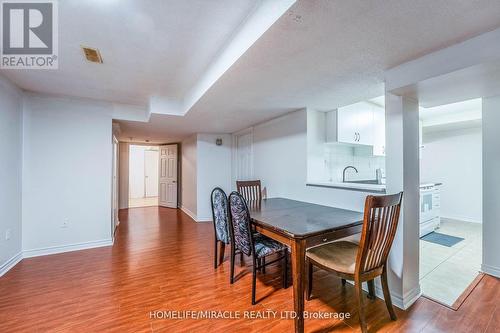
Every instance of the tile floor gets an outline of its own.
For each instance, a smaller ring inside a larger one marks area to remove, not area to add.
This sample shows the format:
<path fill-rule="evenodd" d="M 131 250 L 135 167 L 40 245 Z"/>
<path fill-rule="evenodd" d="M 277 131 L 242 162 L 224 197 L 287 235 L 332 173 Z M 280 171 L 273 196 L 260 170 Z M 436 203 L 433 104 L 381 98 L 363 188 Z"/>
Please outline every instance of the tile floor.
<path fill-rule="evenodd" d="M 154 206 L 158 206 L 158 197 L 146 197 L 144 198 L 129 198 L 129 208 L 143 207 Z"/>
<path fill-rule="evenodd" d="M 440 228 L 436 230 L 437 232 L 454 236 L 466 238 L 452 247 L 448 247 L 420 240 L 420 282 L 423 294 L 441 302 L 447 305 L 452 305 L 455 301 L 475 278 L 479 273 L 482 257 L 482 239 L 481 224 L 442 218 Z"/>

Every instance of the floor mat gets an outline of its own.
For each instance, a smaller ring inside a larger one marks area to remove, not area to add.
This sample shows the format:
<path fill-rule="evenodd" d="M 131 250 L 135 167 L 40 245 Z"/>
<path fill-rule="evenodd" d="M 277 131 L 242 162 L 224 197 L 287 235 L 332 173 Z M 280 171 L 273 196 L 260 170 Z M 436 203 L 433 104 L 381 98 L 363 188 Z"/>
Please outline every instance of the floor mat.
<path fill-rule="evenodd" d="M 422 240 L 441 245 L 449 247 L 451 247 L 456 244 L 464 240 L 464 238 L 453 236 L 435 232 L 432 232 L 420 238 Z"/>

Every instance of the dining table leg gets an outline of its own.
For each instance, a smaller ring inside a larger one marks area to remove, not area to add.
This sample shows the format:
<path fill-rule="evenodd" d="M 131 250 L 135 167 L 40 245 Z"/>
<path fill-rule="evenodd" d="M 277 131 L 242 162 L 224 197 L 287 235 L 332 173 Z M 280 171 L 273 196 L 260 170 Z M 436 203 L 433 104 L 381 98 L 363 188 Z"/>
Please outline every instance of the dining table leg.
<path fill-rule="evenodd" d="M 304 333 L 304 318 L 303 314 L 304 308 L 304 295 L 305 273 L 305 240 L 296 239 L 292 242 L 291 246 L 291 250 L 293 285 L 294 309 L 296 316 L 294 319 L 295 331 L 297 333 Z"/>

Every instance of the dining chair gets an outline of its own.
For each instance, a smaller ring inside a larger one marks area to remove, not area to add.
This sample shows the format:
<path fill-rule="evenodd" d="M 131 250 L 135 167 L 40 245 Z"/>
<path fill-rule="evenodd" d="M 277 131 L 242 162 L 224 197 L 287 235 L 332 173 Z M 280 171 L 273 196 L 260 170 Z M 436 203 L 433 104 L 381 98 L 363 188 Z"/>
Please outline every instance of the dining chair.
<path fill-rule="evenodd" d="M 236 181 L 237 190 L 244 198 L 247 202 L 247 204 L 254 203 L 258 203 L 262 200 L 261 181 L 259 180 L 251 180 L 249 181 Z"/>
<path fill-rule="evenodd" d="M 288 287 L 287 267 L 288 247 L 266 236 L 254 231 L 251 226 L 251 222 L 250 213 L 245 199 L 239 192 L 232 192 L 229 197 L 230 217 L 229 221 L 230 225 L 231 237 L 234 241 L 235 246 L 231 248 L 231 259 L 230 282 L 234 283 L 234 261 L 235 251 L 238 250 L 246 256 L 251 256 L 252 260 L 252 305 L 256 305 L 256 279 L 257 271 L 259 271 L 264 267 L 281 260 L 282 262 L 282 279 L 283 289 Z M 274 260 L 266 263 L 263 258 L 278 253 L 282 254 Z"/>
<path fill-rule="evenodd" d="M 392 305 L 387 279 L 387 258 L 393 242 L 398 224 L 403 192 L 397 194 L 381 196 L 367 196 L 364 211 L 364 220 L 359 244 L 342 240 L 311 248 L 306 251 L 306 262 L 308 281 L 306 292 L 307 301 L 311 298 L 313 278 L 313 265 L 333 273 L 340 277 L 343 285 L 349 280 L 353 280 L 359 307 L 359 319 L 362 332 L 367 332 L 367 328 L 363 306 L 362 282 L 368 282 L 370 295 L 374 298 L 374 278 L 380 275 L 385 302 L 391 319 L 396 320 L 397 318 Z"/>
<path fill-rule="evenodd" d="M 225 245 L 230 244 L 231 240 L 229 228 L 228 200 L 226 193 L 221 188 L 217 187 L 211 191 L 211 204 L 213 221 L 215 245 L 214 254 L 214 268 L 218 268 L 218 264 L 222 264 L 225 250 Z M 218 256 L 219 243 L 220 245 L 220 252 Z"/>

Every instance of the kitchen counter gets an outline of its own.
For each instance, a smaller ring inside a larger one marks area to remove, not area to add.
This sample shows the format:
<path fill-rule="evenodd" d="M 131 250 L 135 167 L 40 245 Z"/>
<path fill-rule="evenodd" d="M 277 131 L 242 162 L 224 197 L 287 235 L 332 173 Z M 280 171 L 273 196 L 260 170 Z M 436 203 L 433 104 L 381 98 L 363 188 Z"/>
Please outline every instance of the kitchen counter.
<path fill-rule="evenodd" d="M 323 187 L 332 188 L 344 189 L 349 190 L 366 192 L 377 193 L 386 193 L 386 184 L 375 184 L 353 183 L 329 182 L 307 182 L 306 185 L 309 186 Z M 420 188 L 432 186 L 438 186 L 443 184 L 441 183 L 420 183 Z"/>
<path fill-rule="evenodd" d="M 420 188 L 426 187 L 437 186 L 442 185 L 442 183 L 421 183 L 420 186 Z"/>
<path fill-rule="evenodd" d="M 374 184 L 352 183 L 328 182 L 309 182 L 305 184 L 308 186 L 324 187 L 333 188 L 345 189 L 349 190 L 366 192 L 377 193 L 386 193 L 386 184 Z"/>

